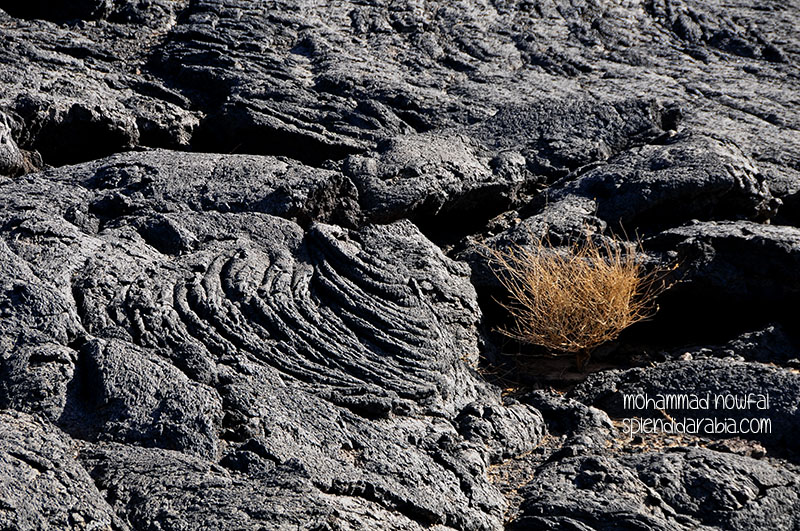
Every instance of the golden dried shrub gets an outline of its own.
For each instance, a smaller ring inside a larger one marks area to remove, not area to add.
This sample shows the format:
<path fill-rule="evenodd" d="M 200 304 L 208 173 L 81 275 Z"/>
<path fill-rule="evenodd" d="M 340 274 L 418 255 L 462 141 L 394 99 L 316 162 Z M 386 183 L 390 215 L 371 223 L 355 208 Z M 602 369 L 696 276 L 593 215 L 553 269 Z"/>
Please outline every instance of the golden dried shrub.
<path fill-rule="evenodd" d="M 496 276 L 507 292 L 508 300 L 501 305 L 509 312 L 512 323 L 499 332 L 521 342 L 541 346 L 555 355 L 576 354 L 579 368 L 583 368 L 592 350 L 601 344 L 614 339 L 627 327 L 652 316 L 656 312 L 655 299 L 665 288 L 664 270 L 646 271 L 638 255 L 639 246 L 606 239 L 601 243 L 590 237 L 566 247 L 558 248 L 551 246 L 547 238 L 535 238 L 532 246 L 489 251 L 489 259 Z"/>

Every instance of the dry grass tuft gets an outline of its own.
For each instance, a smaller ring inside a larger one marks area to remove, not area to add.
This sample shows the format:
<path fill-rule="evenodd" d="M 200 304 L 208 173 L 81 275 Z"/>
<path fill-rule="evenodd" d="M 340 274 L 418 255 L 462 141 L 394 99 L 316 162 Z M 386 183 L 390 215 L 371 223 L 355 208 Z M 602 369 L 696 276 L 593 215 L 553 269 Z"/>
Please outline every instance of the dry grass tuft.
<path fill-rule="evenodd" d="M 509 301 L 501 305 L 509 311 L 514 323 L 500 332 L 519 341 L 543 347 L 555 355 L 576 354 L 579 368 L 583 368 L 592 350 L 601 344 L 614 339 L 626 328 L 653 315 L 657 309 L 653 301 L 665 288 L 664 271 L 645 272 L 636 252 L 640 247 L 615 241 L 598 244 L 589 235 L 584 241 L 563 249 L 553 248 L 547 238 L 536 239 L 532 248 L 518 248 L 505 251 L 489 249 L 489 259 L 497 278 L 508 292 Z"/>

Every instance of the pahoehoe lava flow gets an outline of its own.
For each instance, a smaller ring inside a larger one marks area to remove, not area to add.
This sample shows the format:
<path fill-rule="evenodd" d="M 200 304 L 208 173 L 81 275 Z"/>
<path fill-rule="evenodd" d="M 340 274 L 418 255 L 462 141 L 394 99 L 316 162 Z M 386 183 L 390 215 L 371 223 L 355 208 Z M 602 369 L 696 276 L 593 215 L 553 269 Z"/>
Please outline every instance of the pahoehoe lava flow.
<path fill-rule="evenodd" d="M 336 1 L 160 0 L 0 1 L 0 529 L 109 531 L 248 530 L 497 530 L 501 529 L 800 530 L 800 336 L 795 315 L 800 293 L 800 5 L 741 0 Z M 627 241 L 645 271 L 662 271 L 669 288 L 658 298 L 658 312 L 595 350 L 583 371 L 572 360 L 498 334 L 508 323 L 507 296 L 490 259 L 491 251 L 534 247 L 543 240 L 562 254 L 588 237 L 602 243 Z"/>

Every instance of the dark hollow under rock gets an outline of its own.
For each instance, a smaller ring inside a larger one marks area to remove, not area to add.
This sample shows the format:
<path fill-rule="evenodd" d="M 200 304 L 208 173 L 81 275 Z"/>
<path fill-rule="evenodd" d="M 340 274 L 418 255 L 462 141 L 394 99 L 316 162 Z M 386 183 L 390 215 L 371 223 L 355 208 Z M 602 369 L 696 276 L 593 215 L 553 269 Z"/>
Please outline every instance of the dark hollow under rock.
<path fill-rule="evenodd" d="M 677 272 L 680 281 L 660 298 L 662 326 L 681 327 L 687 340 L 706 337 L 716 343 L 720 338 L 732 339 L 732 335 L 753 327 L 764 326 L 771 322 L 791 324 L 792 309 L 798 302 L 798 278 L 800 233 L 795 227 L 766 225 L 745 221 L 731 222 L 696 222 L 664 231 L 645 242 L 646 249 L 658 253 L 665 253 L 680 266 Z M 713 321 L 703 323 L 702 316 L 711 314 L 716 315 Z"/>
<path fill-rule="evenodd" d="M 750 330 L 722 344 L 685 346 L 668 352 L 668 358 L 675 359 L 690 356 L 694 359 L 705 358 L 732 358 L 745 361 L 752 361 L 792 366 L 796 366 L 800 358 L 800 344 L 796 332 L 779 323 L 771 323 L 754 330 Z"/>
<path fill-rule="evenodd" d="M 12 3 L 22 10 L 29 10 L 33 20 L 14 19 L 0 11 L 2 43 L 0 58 L 4 66 L 0 79 L 3 89 L 0 99 L 0 111 L 8 116 L 13 140 L 21 149 L 40 153 L 45 163 L 57 165 L 87 161 L 139 146 L 147 146 L 186 149 L 199 122 L 197 114 L 180 93 L 142 70 L 152 47 L 175 20 L 174 6 L 180 2 L 159 2 L 161 9 L 152 2 L 138 2 L 139 6 L 132 9 L 140 14 L 143 24 L 113 24 L 103 21 L 77 22 L 74 18 L 96 18 L 92 6 L 111 7 L 108 1 L 62 2 L 44 2 Z M 114 2 L 118 9 L 131 8 L 132 2 Z M 38 19 L 38 15 L 59 20 L 59 24 Z M 62 17 L 73 19 L 66 24 Z"/>
<path fill-rule="evenodd" d="M 54 21 L 84 20 L 99 19 L 106 15 L 110 10 L 111 4 L 110 0 L 82 0 L 66 3 L 49 0 L 34 0 L 24 3 L 9 1 L 0 2 L 0 7 L 12 16 L 27 19 L 39 18 Z"/>

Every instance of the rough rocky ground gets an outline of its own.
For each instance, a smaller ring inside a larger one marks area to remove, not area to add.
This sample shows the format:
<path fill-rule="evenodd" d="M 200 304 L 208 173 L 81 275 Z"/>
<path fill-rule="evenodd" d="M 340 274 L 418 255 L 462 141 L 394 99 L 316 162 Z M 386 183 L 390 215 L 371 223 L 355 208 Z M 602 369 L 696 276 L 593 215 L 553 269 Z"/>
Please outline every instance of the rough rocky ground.
<path fill-rule="evenodd" d="M 800 344 L 796 313 L 800 296 L 800 4 L 736 0 L 401 1 L 87 0 L 68 2 L 0 2 L 0 530 L 381 529 L 800 529 Z M 493 298 L 502 296 L 480 248 L 528 243 L 545 232 L 556 245 L 580 239 L 587 226 L 601 235 L 639 238 L 651 267 L 678 265 L 657 316 L 596 351 L 586 373 L 495 334 L 505 316 Z M 769 408 L 720 411 L 626 411 L 623 394 L 770 394 Z M 709 416 L 769 419 L 769 434 L 627 434 L 624 419 Z"/>

